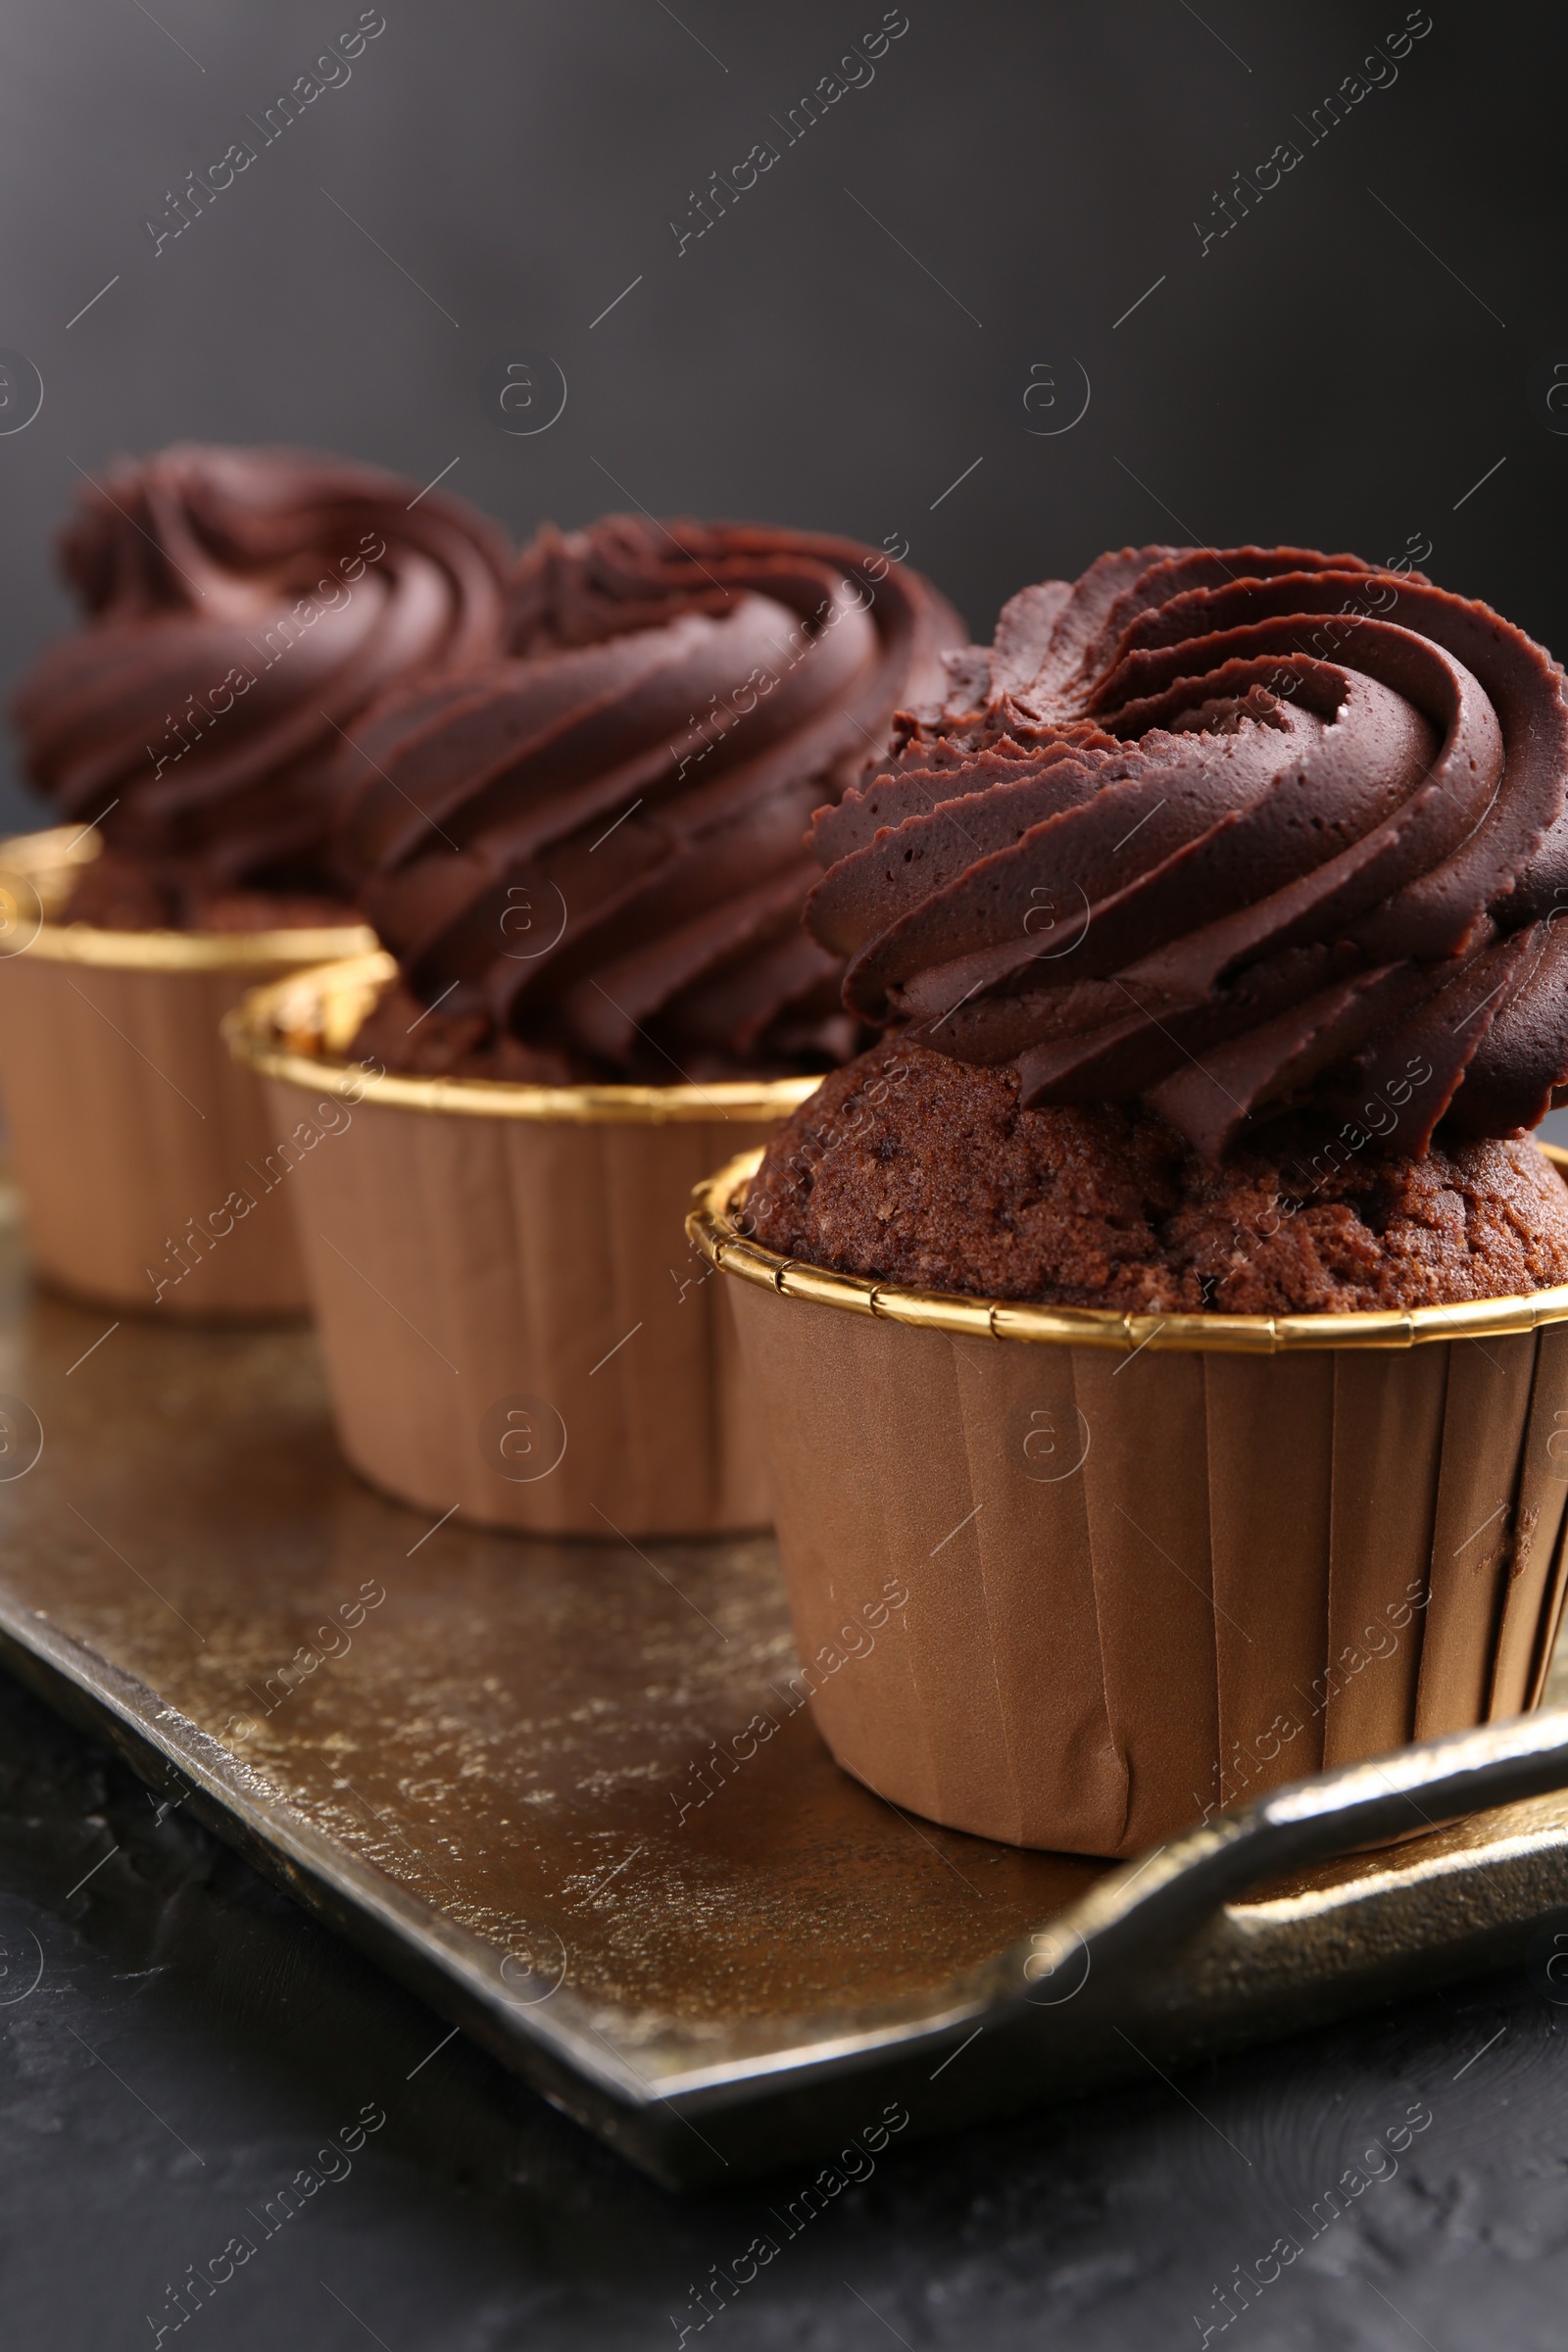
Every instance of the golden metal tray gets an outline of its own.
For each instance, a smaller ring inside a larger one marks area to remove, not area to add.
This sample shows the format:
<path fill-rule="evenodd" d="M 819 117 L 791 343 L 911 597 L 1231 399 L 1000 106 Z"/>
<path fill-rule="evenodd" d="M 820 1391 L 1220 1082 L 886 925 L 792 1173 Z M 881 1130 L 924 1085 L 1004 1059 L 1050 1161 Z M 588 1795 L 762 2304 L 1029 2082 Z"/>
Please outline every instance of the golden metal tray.
<path fill-rule="evenodd" d="M 646 1545 L 528 1541 L 419 1519 L 367 1491 L 337 1461 L 309 1332 L 172 1329 L 31 1295 L 12 1225 L 0 1274 L 0 1655 L 60 1707 L 112 1736 L 133 1764 L 564 2109 L 665 2182 L 702 2183 L 955 2125 L 1302 2026 L 1415 1985 L 1517 1958 L 1568 1892 L 1567 1714 L 1555 1710 L 1301 1784 L 1126 1868 L 996 1846 L 895 1812 L 832 1766 L 789 1682 L 795 1659 L 770 1542 Z"/>

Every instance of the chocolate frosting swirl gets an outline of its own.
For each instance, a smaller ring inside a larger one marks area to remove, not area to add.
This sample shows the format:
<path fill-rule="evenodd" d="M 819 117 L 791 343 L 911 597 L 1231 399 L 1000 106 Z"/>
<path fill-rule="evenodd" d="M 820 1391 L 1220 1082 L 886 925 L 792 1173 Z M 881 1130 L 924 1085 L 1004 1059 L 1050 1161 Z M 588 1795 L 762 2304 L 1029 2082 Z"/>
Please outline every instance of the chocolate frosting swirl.
<path fill-rule="evenodd" d="M 305 452 L 180 446 L 121 469 L 86 490 L 59 544 L 62 568 L 89 616 L 85 628 L 46 651 L 13 700 L 28 774 L 68 818 L 98 822 L 107 851 L 87 873 L 71 912 L 113 921 L 200 923 L 211 905 L 239 890 L 344 895 L 326 853 L 334 811 L 329 787 L 343 731 L 393 687 L 495 660 L 505 645 L 508 550 L 501 530 L 459 502 L 377 469 Z"/>
<path fill-rule="evenodd" d="M 513 656 L 479 679 L 403 698 L 368 723 L 343 767 L 360 778 L 344 833 L 365 911 L 401 961 L 403 986 L 374 1015 L 364 1044 L 402 1065 L 563 1081 L 634 1077 L 653 1083 L 826 1066 L 856 1050 L 857 1029 L 839 1004 L 840 960 L 803 931 L 800 910 L 817 872 L 804 840 L 812 811 L 885 749 L 897 706 L 941 690 L 940 649 L 962 643 L 962 624 L 916 573 L 851 541 L 758 526 L 613 516 L 566 536 L 546 528 L 521 558 L 513 586 Z"/>
<path fill-rule="evenodd" d="M 948 702 L 904 723 L 895 760 L 816 817 L 812 842 L 825 872 L 807 916 L 823 946 L 850 958 L 843 995 L 850 1010 L 962 1060 L 1017 1066 L 1024 1106 L 1143 1100 L 1214 1157 L 1255 1121 L 1303 1105 L 1409 1153 L 1425 1151 L 1441 1118 L 1457 1134 L 1501 1137 L 1535 1125 L 1568 1082 L 1568 935 L 1552 919 L 1568 903 L 1568 721 L 1562 670 L 1542 648 L 1492 612 L 1407 572 L 1298 549 L 1204 551 L 1152 547 L 1102 556 L 1078 581 L 1028 588 L 1004 610 L 993 645 L 951 660 Z"/>

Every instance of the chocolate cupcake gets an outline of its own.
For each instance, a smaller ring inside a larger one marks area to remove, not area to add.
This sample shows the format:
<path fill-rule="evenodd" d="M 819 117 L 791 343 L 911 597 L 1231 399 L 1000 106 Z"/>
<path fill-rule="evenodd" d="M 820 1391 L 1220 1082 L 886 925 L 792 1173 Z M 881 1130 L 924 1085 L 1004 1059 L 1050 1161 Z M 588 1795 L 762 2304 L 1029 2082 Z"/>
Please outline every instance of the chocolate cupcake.
<path fill-rule="evenodd" d="M 367 720 L 342 758 L 344 862 L 358 872 L 360 901 L 392 956 L 267 994 L 235 1032 L 236 1051 L 271 1076 L 280 1118 L 298 1114 L 301 1089 L 351 1093 L 355 1132 L 302 1170 L 303 1233 L 344 1450 L 366 1475 L 413 1504 L 548 1532 L 694 1535 L 765 1523 L 766 1488 L 721 1298 L 680 1234 L 693 1185 L 720 1154 L 765 1136 L 866 1034 L 839 1003 L 843 960 L 802 930 L 801 913 L 818 869 L 803 839 L 812 813 L 889 745 L 897 710 L 941 690 L 940 652 L 962 638 L 957 619 L 922 579 L 853 542 L 781 530 L 616 517 L 568 535 L 546 529 L 525 553 L 511 585 L 510 652 L 482 672 L 396 697 Z"/>
<path fill-rule="evenodd" d="M 1521 1708 L 1539 1694 L 1560 1606 L 1568 1364 L 1568 1194 L 1528 1132 L 1568 1083 L 1568 992 L 1553 914 L 1568 892 L 1568 719 L 1558 665 L 1509 623 L 1419 577 L 1303 551 L 1141 549 L 1014 599 L 991 646 L 954 662 L 947 702 L 906 721 L 895 758 L 816 817 L 812 933 L 846 959 L 845 1007 L 887 1033 L 780 1130 L 755 1173 L 714 1182 L 694 1230 L 743 1288 L 743 1334 L 770 1435 L 779 1525 L 803 1644 L 927 1531 L 905 1652 L 821 1693 L 818 1718 L 842 1761 L 935 1818 L 1025 1841 L 1125 1853 L 1272 1782 Z"/>
<path fill-rule="evenodd" d="M 183 447 L 119 470 L 86 491 L 61 541 L 61 564 L 85 612 L 85 626 L 45 653 L 13 700 L 26 771 L 67 821 L 6 849 L 6 1004 L 0 1043 L 9 1122 L 40 1265 L 63 1286 L 114 1305 L 180 1314 L 298 1310 L 305 1292 L 287 1214 L 273 1199 L 282 1140 L 264 1127 L 260 1095 L 219 1045 L 218 1022 L 255 981 L 373 944 L 332 856 L 335 757 L 366 709 L 395 683 L 446 675 L 496 656 L 505 640 L 507 551 L 502 533 L 458 503 L 378 470 L 298 452 Z"/>

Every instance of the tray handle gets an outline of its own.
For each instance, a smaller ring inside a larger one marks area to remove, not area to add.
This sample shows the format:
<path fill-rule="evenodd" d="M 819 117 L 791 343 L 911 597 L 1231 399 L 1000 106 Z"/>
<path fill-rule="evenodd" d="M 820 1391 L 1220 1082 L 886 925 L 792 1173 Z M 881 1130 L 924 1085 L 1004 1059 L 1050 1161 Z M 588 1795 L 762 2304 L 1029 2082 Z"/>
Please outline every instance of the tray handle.
<path fill-rule="evenodd" d="M 1334 1769 L 1286 1786 L 1171 1841 L 1100 1882 L 1085 1898 L 1008 1955 L 1025 1980 L 1025 1998 L 1047 1978 L 1072 1977 L 1074 1960 L 1122 1965 L 1152 1942 L 1167 1942 L 1199 1928 L 1221 1905 L 1265 1882 L 1471 1815 L 1568 1787 L 1568 1708 L 1555 1708 L 1413 1744 L 1378 1758 Z"/>

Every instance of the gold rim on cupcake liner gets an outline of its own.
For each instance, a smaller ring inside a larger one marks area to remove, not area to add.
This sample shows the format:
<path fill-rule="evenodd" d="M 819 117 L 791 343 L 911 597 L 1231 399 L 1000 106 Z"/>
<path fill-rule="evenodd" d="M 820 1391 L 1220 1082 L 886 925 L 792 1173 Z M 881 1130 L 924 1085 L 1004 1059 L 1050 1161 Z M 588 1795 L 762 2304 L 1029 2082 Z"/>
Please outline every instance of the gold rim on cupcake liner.
<path fill-rule="evenodd" d="M 756 1173 L 763 1153 L 754 1149 L 736 1157 L 695 1189 L 685 1230 L 711 1266 L 781 1295 L 914 1327 L 963 1336 L 1086 1347 L 1135 1353 L 1142 1349 L 1264 1354 L 1341 1348 L 1402 1349 L 1426 1343 L 1520 1334 L 1568 1319 L 1568 1283 L 1529 1295 L 1378 1312 L 1275 1315 L 1142 1314 L 999 1300 L 926 1291 L 828 1270 L 771 1252 L 743 1235 L 736 1215 L 744 1189 Z M 1545 1154 L 1568 1181 L 1568 1151 L 1543 1145 Z"/>
<path fill-rule="evenodd" d="M 25 954 L 39 959 L 92 967 L 165 972 L 261 969 L 284 963 L 311 966 L 374 949 L 375 933 L 363 923 L 228 933 L 164 930 L 119 931 L 87 923 L 58 922 L 78 873 L 101 853 L 101 840 L 91 826 L 83 830 L 58 826 L 0 842 L 0 898 L 11 902 L 1 909 L 5 929 L 24 930 L 36 912 L 36 926 L 9 947 L 0 940 L 0 956 Z"/>
<path fill-rule="evenodd" d="M 394 957 L 382 950 L 318 967 L 253 990 L 223 1022 L 224 1038 L 237 1060 L 262 1075 L 328 1095 L 431 1113 L 581 1124 L 697 1122 L 784 1117 L 816 1090 L 820 1077 L 671 1084 L 667 1086 L 618 1084 L 551 1086 L 468 1077 L 419 1077 L 377 1071 L 344 1057 L 353 1038 L 398 968 Z"/>

